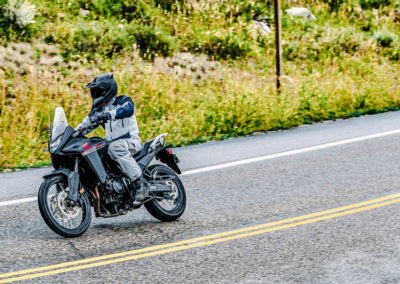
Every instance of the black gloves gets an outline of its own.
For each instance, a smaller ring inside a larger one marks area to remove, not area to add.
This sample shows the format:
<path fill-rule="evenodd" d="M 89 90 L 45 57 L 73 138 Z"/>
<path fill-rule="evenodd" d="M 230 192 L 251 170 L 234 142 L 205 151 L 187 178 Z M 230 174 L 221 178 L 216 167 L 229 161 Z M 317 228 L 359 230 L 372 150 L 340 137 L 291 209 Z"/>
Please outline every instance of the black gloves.
<path fill-rule="evenodd" d="M 111 114 L 107 112 L 108 113 L 98 113 L 94 115 L 91 119 L 93 123 L 103 124 L 104 123 L 108 121 L 109 120 L 111 120 Z"/>

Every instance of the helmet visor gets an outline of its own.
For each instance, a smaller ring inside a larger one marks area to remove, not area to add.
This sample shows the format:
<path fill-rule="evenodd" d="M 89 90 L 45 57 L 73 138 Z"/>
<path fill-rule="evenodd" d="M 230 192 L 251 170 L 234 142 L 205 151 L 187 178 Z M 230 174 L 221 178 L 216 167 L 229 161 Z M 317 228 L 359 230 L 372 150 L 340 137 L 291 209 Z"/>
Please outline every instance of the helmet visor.
<path fill-rule="evenodd" d="M 104 90 L 100 88 L 96 87 L 97 88 L 90 88 L 90 92 L 93 100 L 94 99 L 101 97 L 104 93 Z"/>

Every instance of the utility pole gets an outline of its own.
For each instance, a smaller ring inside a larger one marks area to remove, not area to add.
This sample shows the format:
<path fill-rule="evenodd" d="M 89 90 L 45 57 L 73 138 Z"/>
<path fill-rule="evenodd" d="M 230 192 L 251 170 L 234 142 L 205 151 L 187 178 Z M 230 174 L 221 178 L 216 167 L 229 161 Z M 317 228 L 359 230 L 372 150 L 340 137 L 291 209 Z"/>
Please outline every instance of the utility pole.
<path fill-rule="evenodd" d="M 274 7 L 275 29 L 275 34 L 276 56 L 276 62 L 277 90 L 279 94 L 281 91 L 281 86 L 282 64 L 282 53 L 281 32 L 281 27 L 280 0 L 274 0 Z"/>

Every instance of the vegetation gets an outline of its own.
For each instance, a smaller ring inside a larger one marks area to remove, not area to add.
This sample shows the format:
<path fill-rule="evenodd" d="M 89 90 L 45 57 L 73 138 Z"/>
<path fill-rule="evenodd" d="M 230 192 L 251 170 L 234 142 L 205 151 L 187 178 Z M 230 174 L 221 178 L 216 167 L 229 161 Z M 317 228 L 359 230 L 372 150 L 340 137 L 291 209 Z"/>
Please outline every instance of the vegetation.
<path fill-rule="evenodd" d="M 49 162 L 49 155 L 41 150 L 46 147 L 49 112 L 57 106 L 64 106 L 70 125 L 77 125 L 90 110 L 90 96 L 83 86 L 95 76 L 103 72 L 114 72 L 120 87 L 120 92 L 134 98 L 142 139 L 146 140 L 162 132 L 168 132 L 170 141 L 177 145 L 181 145 L 248 134 L 258 131 L 289 128 L 305 123 L 399 109 L 400 105 L 400 0 L 367 0 L 285 1 L 282 8 L 308 7 L 316 17 L 316 22 L 283 15 L 284 83 L 280 96 L 274 88 L 274 38 L 272 33 L 265 35 L 256 28 L 253 21 L 273 17 L 270 1 L 208 0 L 142 0 L 134 1 L 114 0 L 72 1 L 0 0 L 0 168 L 26 167 Z M 102 130 L 96 130 L 95 135 L 103 135 Z"/>

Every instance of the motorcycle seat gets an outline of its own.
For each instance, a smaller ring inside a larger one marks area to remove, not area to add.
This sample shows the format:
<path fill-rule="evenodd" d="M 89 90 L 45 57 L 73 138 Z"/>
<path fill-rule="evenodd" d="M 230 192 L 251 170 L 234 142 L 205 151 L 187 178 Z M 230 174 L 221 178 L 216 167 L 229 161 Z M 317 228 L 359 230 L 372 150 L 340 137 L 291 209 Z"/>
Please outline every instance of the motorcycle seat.
<path fill-rule="evenodd" d="M 139 160 L 145 156 L 148 152 L 148 150 L 150 146 L 154 139 L 154 138 L 148 141 L 143 144 L 142 143 L 142 147 L 140 151 L 135 153 L 133 156 L 135 160 Z"/>

